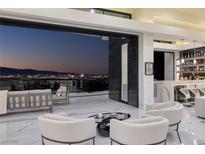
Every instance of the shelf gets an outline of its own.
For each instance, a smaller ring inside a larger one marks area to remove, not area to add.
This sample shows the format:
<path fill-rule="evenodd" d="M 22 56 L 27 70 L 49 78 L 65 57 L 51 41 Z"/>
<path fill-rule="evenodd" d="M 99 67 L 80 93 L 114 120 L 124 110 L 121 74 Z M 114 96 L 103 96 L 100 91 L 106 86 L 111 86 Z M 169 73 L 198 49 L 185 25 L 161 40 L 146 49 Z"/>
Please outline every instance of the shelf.
<path fill-rule="evenodd" d="M 176 67 L 179 79 L 188 79 L 192 77 L 193 75 L 198 77 L 201 78 L 205 78 L 205 47 L 199 47 L 201 48 L 192 49 L 181 51 L 180 52 L 180 57 L 187 57 L 187 58 L 178 58 L 176 62 Z M 190 56 L 189 59 L 188 56 L 189 56 Z M 195 57 L 192 57 L 193 56 Z"/>
<path fill-rule="evenodd" d="M 181 58 L 185 60 L 189 60 L 200 59 L 205 59 L 205 56 L 201 56 L 203 57 L 198 57 L 186 58 Z M 181 60 L 181 59 L 177 59 L 177 60 Z"/>
<path fill-rule="evenodd" d="M 184 64 L 186 65 L 178 65 L 175 67 L 202 67 L 200 66 L 205 67 L 205 64 L 192 64 L 188 65 Z"/>
<path fill-rule="evenodd" d="M 189 73 L 193 73 L 197 74 L 200 73 L 204 74 L 205 72 L 205 71 L 177 71 L 177 73 L 184 73 L 188 74 Z"/>

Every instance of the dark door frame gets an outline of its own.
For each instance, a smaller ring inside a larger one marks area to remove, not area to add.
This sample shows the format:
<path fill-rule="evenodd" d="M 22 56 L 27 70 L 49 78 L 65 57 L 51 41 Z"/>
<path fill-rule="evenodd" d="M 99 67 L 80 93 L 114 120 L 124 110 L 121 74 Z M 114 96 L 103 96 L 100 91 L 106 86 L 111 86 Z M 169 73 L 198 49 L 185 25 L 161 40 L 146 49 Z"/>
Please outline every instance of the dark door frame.
<path fill-rule="evenodd" d="M 175 64 L 175 52 L 173 51 L 159 51 L 155 50 L 154 52 L 168 53 L 172 53 L 173 55 L 173 80 L 175 80 L 175 69 L 176 71 Z"/>

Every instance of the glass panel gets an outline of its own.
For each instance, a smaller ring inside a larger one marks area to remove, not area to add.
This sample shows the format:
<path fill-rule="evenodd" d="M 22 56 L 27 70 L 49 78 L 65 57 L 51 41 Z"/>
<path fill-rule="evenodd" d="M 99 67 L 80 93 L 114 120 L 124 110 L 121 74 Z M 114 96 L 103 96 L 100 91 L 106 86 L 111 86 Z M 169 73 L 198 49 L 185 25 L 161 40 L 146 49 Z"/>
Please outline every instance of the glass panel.
<path fill-rule="evenodd" d="M 126 101 L 124 102 L 128 102 L 128 44 L 126 43 L 127 44 L 123 44 L 121 47 L 121 67 L 122 65 L 121 70 L 121 100 Z"/>

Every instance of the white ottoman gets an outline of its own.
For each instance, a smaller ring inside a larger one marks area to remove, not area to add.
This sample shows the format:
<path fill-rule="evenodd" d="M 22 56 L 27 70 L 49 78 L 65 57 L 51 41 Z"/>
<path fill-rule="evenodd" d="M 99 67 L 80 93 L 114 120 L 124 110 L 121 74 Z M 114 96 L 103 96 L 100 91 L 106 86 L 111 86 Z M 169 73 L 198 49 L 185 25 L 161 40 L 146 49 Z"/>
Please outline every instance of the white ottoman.
<path fill-rule="evenodd" d="M 197 117 L 205 118 L 205 97 L 199 97 L 195 98 L 195 112 Z"/>

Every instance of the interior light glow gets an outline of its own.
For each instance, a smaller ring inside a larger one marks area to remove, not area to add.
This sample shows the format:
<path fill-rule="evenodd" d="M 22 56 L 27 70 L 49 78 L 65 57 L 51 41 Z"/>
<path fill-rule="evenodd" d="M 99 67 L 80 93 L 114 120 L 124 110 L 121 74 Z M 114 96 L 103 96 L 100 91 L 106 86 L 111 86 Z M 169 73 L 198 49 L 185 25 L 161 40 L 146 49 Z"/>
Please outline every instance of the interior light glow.
<path fill-rule="evenodd" d="M 93 9 L 90 10 L 91 13 L 95 13 L 95 10 Z"/>
<path fill-rule="evenodd" d="M 179 46 L 181 46 L 184 45 L 182 46 L 186 45 L 190 45 L 190 42 L 186 41 L 176 41 L 176 43 L 175 44 Z"/>

